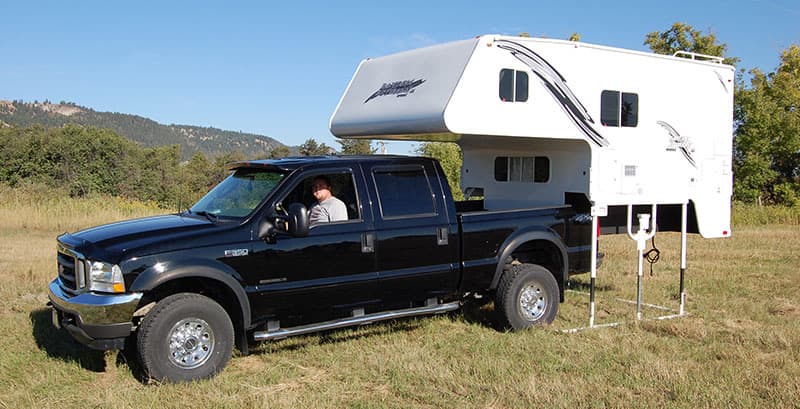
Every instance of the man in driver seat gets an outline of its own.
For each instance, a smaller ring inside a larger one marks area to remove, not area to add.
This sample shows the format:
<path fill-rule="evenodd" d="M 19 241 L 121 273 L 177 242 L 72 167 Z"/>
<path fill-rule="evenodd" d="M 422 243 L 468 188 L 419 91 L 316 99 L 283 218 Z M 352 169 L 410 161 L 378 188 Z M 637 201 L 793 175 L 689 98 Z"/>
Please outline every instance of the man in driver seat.
<path fill-rule="evenodd" d="M 317 201 L 310 207 L 310 224 L 348 220 L 346 205 L 340 200 L 331 194 L 330 187 L 330 180 L 327 176 L 321 175 L 315 177 L 312 182 L 312 192 Z"/>

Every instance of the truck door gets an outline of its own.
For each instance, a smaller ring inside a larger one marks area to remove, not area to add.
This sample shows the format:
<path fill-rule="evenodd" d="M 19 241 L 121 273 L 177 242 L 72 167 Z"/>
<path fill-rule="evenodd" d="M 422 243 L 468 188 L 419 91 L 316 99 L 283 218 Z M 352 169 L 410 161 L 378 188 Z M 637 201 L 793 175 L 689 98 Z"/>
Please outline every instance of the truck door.
<path fill-rule="evenodd" d="M 373 207 L 376 219 L 376 243 L 379 295 L 387 306 L 407 306 L 409 301 L 418 303 L 430 298 L 451 294 L 459 285 L 457 227 L 449 224 L 446 203 L 436 170 L 431 162 L 423 163 L 372 167 L 367 177 L 371 193 L 376 200 Z"/>
<path fill-rule="evenodd" d="M 272 243 L 257 239 L 254 245 L 252 276 L 246 278 L 254 313 L 263 316 L 306 315 L 310 313 L 329 313 L 337 310 L 346 315 L 354 309 L 376 304 L 377 275 L 375 271 L 375 254 L 364 238 L 373 233 L 373 222 L 360 169 L 356 168 L 318 170 L 306 172 L 295 178 L 296 182 L 279 193 L 277 202 L 285 209 L 292 203 L 303 203 L 309 210 L 315 201 L 311 191 L 313 181 L 322 174 L 330 181 L 332 194 L 347 205 L 348 220 L 312 224 L 307 237 L 294 237 L 285 233 L 278 233 Z"/>

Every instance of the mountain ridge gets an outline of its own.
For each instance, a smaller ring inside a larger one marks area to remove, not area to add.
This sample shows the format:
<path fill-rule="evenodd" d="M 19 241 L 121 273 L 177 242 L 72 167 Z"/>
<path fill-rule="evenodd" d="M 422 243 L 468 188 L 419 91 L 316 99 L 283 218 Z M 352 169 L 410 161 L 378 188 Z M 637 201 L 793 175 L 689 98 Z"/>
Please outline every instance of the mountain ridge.
<path fill-rule="evenodd" d="M 10 126 L 25 127 L 39 125 L 47 128 L 58 127 L 70 124 L 107 128 L 145 147 L 172 145 L 180 145 L 182 158 L 187 159 L 198 151 L 212 157 L 233 151 L 240 151 L 249 156 L 268 156 L 271 149 L 286 146 L 273 138 L 263 135 L 224 130 L 218 128 L 176 124 L 165 125 L 148 118 L 137 115 L 114 112 L 103 112 L 69 102 L 52 103 L 46 100 L 42 102 L 37 101 L 31 102 L 0 100 L 0 126 Z"/>

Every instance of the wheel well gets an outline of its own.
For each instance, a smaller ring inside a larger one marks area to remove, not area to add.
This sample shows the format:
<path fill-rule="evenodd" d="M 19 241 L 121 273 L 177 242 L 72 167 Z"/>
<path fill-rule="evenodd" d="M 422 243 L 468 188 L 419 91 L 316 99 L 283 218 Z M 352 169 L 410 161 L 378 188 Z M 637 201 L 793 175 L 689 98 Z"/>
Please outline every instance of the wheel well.
<path fill-rule="evenodd" d="M 140 302 L 139 308 L 145 307 L 149 304 L 159 301 L 171 295 L 179 293 L 193 293 L 203 295 L 213 300 L 222 306 L 228 314 L 233 324 L 237 346 L 243 354 L 247 354 L 247 340 L 243 314 L 237 296 L 228 286 L 221 282 L 210 278 L 200 277 L 182 277 L 166 282 L 147 292 Z"/>
<path fill-rule="evenodd" d="M 563 302 L 564 284 L 564 271 L 562 254 L 558 246 L 547 240 L 532 240 L 521 245 L 512 252 L 510 262 L 528 263 L 541 265 L 551 272 L 558 284 Z"/>

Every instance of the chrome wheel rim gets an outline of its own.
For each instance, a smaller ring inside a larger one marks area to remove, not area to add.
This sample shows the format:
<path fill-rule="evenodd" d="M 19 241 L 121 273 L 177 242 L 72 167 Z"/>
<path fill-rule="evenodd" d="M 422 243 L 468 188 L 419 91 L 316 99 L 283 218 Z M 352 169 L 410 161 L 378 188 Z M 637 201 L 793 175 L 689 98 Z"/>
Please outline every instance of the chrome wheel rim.
<path fill-rule="evenodd" d="M 172 328 L 169 333 L 169 357 L 172 363 L 181 368 L 186 369 L 192 369 L 203 365 L 210 357 L 213 352 L 215 344 L 215 340 L 213 331 L 206 321 L 199 318 L 187 318 L 177 322 Z"/>
<path fill-rule="evenodd" d="M 525 286 L 520 293 L 519 300 L 519 305 L 521 314 L 527 321 L 535 321 L 539 319 L 543 316 L 547 309 L 548 300 L 542 286 L 538 283 L 534 282 Z"/>

